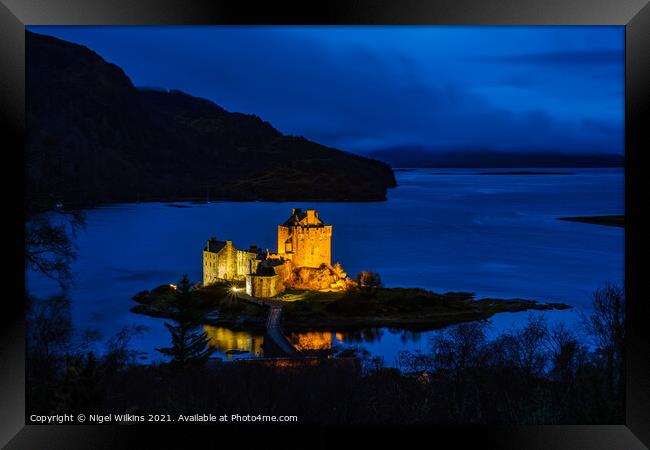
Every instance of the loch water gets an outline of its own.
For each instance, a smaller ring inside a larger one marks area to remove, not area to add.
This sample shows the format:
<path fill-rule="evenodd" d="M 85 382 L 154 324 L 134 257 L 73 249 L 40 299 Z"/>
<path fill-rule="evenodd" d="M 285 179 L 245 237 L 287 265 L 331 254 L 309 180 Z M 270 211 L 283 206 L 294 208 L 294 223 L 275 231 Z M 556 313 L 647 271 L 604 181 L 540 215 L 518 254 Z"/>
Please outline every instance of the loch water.
<path fill-rule="evenodd" d="M 75 282 L 69 292 L 73 322 L 79 333 L 87 328 L 98 331 L 105 340 L 127 325 L 145 325 L 146 331 L 131 341 L 145 362 L 162 358 L 155 348 L 168 345 L 169 335 L 163 324 L 164 320 L 130 313 L 134 293 L 178 280 L 184 272 L 194 281 L 201 281 L 202 249 L 207 238 L 231 239 L 240 248 L 254 244 L 275 251 L 277 226 L 287 218 L 292 207 L 315 208 L 326 222 L 333 225 L 332 252 L 334 262 L 339 260 L 350 275 L 367 269 L 379 273 L 386 286 L 420 287 L 438 292 L 469 291 L 480 297 L 536 299 L 542 302 L 561 302 L 574 306 L 573 310 L 498 314 L 491 319 L 490 332 L 496 334 L 523 324 L 529 314 L 544 314 L 548 321 L 576 325 L 581 312 L 589 312 L 590 292 L 606 283 L 622 283 L 624 275 L 624 228 L 557 220 L 569 216 L 618 215 L 624 212 L 624 169 L 602 169 L 561 169 L 571 174 L 485 175 L 483 169 L 420 169 L 395 171 L 399 186 L 390 190 L 386 202 L 351 203 L 259 202 L 165 203 L 116 204 L 85 210 L 86 226 L 76 237 L 78 257 L 72 266 Z M 382 328 L 349 333 L 315 333 L 291 336 L 298 343 L 362 347 L 392 366 L 400 350 L 427 351 L 433 331 L 416 333 L 405 330 Z M 228 359 L 260 353 L 263 336 L 222 328 L 206 327 L 212 344 L 218 348 L 216 355 Z M 33 295 L 42 297 L 55 293 L 56 285 L 29 271 L 26 284 Z M 225 354 L 229 350 L 249 351 L 240 355 Z"/>

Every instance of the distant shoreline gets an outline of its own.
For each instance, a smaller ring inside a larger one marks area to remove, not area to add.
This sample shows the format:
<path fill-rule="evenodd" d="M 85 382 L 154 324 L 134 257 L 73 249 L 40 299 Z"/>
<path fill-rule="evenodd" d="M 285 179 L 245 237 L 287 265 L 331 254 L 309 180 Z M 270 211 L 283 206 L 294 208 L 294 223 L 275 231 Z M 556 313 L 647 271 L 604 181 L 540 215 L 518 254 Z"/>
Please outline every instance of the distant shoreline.
<path fill-rule="evenodd" d="M 551 171 L 503 171 L 501 172 L 481 172 L 475 173 L 478 175 L 575 175 L 575 172 Z"/>
<path fill-rule="evenodd" d="M 567 153 L 559 151 L 547 151 L 517 150 L 506 151 L 488 150 L 465 150 L 461 149 L 445 150 L 428 147 L 400 147 L 367 152 L 367 156 L 384 161 L 394 168 L 406 168 L 410 167 L 427 168 L 468 168 L 483 169 L 487 168 L 504 169 L 527 169 L 534 168 L 539 169 L 586 168 L 625 167 L 625 159 L 623 154 L 613 153 Z"/>
<path fill-rule="evenodd" d="M 299 199 L 289 197 L 267 198 L 238 198 L 234 197 L 224 198 L 212 198 L 208 200 L 200 197 L 184 197 L 155 197 L 142 200 L 121 200 L 94 202 L 69 202 L 58 206 L 50 207 L 50 209 L 44 209 L 39 212 L 46 212 L 52 209 L 56 211 L 65 212 L 70 212 L 87 210 L 124 205 L 151 204 L 159 203 L 172 208 L 189 208 L 195 205 L 202 205 L 216 203 L 235 203 L 282 202 L 337 203 L 377 203 L 386 202 L 388 198 L 380 199 L 315 199 L 310 197 L 306 197 Z"/>
<path fill-rule="evenodd" d="M 561 217 L 556 219 L 559 220 L 577 222 L 586 223 L 599 225 L 619 227 L 625 227 L 625 215 L 612 215 L 610 216 L 589 216 L 567 217 Z"/>
<path fill-rule="evenodd" d="M 577 172 L 551 171 L 500 171 L 496 172 L 427 172 L 428 174 L 433 175 L 494 175 L 509 176 L 513 175 L 517 176 L 521 175 L 525 176 L 532 175 L 575 175 Z M 417 169 L 394 169 L 394 171 L 405 172 L 413 171 Z"/>
<path fill-rule="evenodd" d="M 390 166 L 394 172 L 407 172 L 419 170 L 434 169 L 445 169 L 456 170 L 460 169 L 475 170 L 491 170 L 509 172 L 515 171 L 534 172 L 551 172 L 571 170 L 594 169 L 624 169 L 624 166 L 537 166 L 533 165 L 529 166 L 510 166 L 506 165 L 502 166 L 458 165 L 453 166 L 432 164 L 424 166 Z M 499 173 L 497 172 L 488 172 L 491 173 Z"/>

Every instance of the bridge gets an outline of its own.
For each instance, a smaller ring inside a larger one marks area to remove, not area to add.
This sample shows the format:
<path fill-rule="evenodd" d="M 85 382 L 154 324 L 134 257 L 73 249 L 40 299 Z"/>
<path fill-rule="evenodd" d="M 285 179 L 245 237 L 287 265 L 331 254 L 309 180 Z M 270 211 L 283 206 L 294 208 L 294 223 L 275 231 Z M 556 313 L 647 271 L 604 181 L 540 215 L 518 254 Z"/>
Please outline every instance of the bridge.
<path fill-rule="evenodd" d="M 284 304 L 282 301 L 256 298 L 241 292 L 235 292 L 236 297 L 245 302 L 265 307 L 269 309 L 269 314 L 267 319 L 266 330 L 263 346 L 265 357 L 296 358 L 300 358 L 304 357 L 299 350 L 295 348 L 283 333 L 281 323 Z"/>

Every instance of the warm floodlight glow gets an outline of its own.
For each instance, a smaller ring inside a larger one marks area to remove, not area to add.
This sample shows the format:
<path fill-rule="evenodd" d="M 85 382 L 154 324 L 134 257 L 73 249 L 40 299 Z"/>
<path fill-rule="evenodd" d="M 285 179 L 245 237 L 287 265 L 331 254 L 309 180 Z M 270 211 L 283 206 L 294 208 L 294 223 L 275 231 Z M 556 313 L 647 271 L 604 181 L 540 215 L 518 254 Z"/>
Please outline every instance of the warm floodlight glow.
<path fill-rule="evenodd" d="M 169 288 L 170 287 L 175 290 L 177 289 L 177 286 L 174 284 L 169 284 Z"/>
<path fill-rule="evenodd" d="M 239 292 L 241 289 L 237 287 L 234 286 L 229 289 L 233 292 Z"/>

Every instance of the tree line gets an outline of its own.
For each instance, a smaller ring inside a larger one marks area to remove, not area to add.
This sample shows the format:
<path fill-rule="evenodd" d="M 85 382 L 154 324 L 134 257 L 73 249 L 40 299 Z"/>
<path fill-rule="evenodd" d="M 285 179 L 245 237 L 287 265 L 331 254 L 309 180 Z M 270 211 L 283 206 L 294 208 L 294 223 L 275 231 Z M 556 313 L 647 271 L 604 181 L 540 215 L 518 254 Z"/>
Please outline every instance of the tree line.
<path fill-rule="evenodd" d="M 143 365 L 129 342 L 142 329 L 126 328 L 104 344 L 104 351 L 95 353 L 92 333 L 75 338 L 68 302 L 64 296 L 31 300 L 28 317 L 27 374 L 27 413 L 122 413 L 126 410 L 143 414 L 154 411 L 170 413 L 249 411 L 262 414 L 298 414 L 302 423 L 359 423 L 522 424 L 607 424 L 624 423 L 624 290 L 618 286 L 604 286 L 593 293 L 593 311 L 583 318 L 582 328 L 591 340 L 589 345 L 580 337 L 581 331 L 561 325 L 549 326 L 541 316 L 533 316 L 519 329 L 488 339 L 489 321 L 463 323 L 442 330 L 431 340 L 430 351 L 421 353 L 401 352 L 397 368 L 386 367 L 381 360 L 363 351 L 346 349 L 339 353 L 338 360 L 356 360 L 361 364 L 322 364 L 315 367 L 299 364 L 287 367 L 250 363 L 208 363 L 212 351 L 196 317 L 188 310 L 173 323 L 165 323 L 170 333 L 170 346 L 158 349 L 166 360 Z M 188 298 L 189 284 L 180 282 L 177 301 Z"/>

